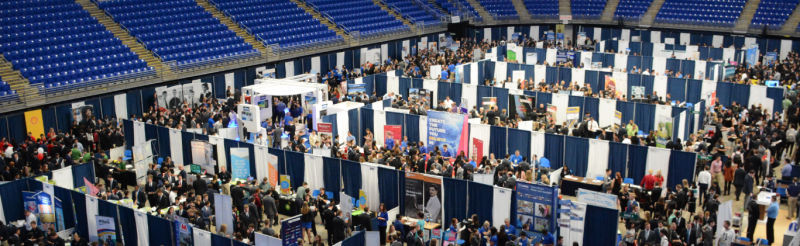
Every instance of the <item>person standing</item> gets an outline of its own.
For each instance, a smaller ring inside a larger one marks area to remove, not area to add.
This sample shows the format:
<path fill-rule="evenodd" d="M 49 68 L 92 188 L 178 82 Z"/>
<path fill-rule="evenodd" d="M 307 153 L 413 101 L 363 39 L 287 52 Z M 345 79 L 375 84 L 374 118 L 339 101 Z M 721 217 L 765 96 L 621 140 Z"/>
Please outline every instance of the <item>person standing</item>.
<path fill-rule="evenodd" d="M 346 222 L 342 217 L 342 211 L 340 210 L 336 212 L 336 216 L 331 222 L 331 223 L 330 227 L 333 233 L 329 236 L 332 238 L 332 243 L 335 244 L 344 240 L 345 238 L 345 231 L 347 227 L 347 223 Z"/>
<path fill-rule="evenodd" d="M 779 205 L 778 200 L 780 195 L 776 194 L 775 196 L 772 196 L 772 201 L 768 208 L 767 209 L 767 240 L 771 243 L 775 242 L 774 241 L 774 225 L 777 217 L 779 213 Z"/>
<path fill-rule="evenodd" d="M 739 199 L 741 192 L 742 192 L 745 181 L 745 176 L 747 176 L 748 175 L 744 168 L 744 165 L 739 165 L 734 173 L 734 177 L 733 184 L 735 188 L 735 193 L 736 201 L 739 201 Z"/>
<path fill-rule="evenodd" d="M 795 212 L 796 212 L 800 213 L 797 208 L 798 196 L 800 196 L 800 185 L 798 182 L 798 178 L 794 176 L 792 184 L 787 188 L 787 189 L 789 212 L 786 218 L 789 219 L 795 218 Z"/>
<path fill-rule="evenodd" d="M 388 219 L 389 219 L 387 211 L 384 203 L 381 203 L 379 207 L 379 211 L 377 219 L 378 219 L 378 223 L 380 235 L 380 245 L 385 245 L 386 243 L 386 232 Z"/>
<path fill-rule="evenodd" d="M 665 229 L 661 229 L 660 232 L 660 246 L 670 246 L 670 242 L 667 236 L 667 230 Z"/>
<path fill-rule="evenodd" d="M 701 171 L 698 175 L 697 179 L 699 191 L 699 198 L 700 198 L 699 202 L 704 205 L 704 200 L 707 200 L 708 198 L 706 193 L 708 189 L 709 185 L 712 181 L 712 177 L 708 166 L 706 166 L 703 171 Z"/>
<path fill-rule="evenodd" d="M 747 237 L 752 242 L 754 241 L 754 237 L 753 237 L 756 227 L 759 216 L 760 211 L 759 206 L 756 202 L 752 193 L 750 193 L 749 198 L 744 200 L 748 201 L 746 208 L 748 215 Z"/>
<path fill-rule="evenodd" d="M 724 228 L 720 235 L 717 239 L 717 246 L 731 246 L 736 239 L 736 234 L 734 230 L 730 228 L 730 221 L 726 220 L 723 225 Z"/>

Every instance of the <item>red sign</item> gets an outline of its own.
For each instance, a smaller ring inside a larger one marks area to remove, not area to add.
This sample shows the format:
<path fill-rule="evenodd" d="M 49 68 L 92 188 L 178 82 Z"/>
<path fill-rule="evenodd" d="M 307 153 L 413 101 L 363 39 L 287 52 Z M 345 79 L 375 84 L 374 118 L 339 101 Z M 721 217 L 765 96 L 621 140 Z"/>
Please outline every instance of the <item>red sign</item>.
<path fill-rule="evenodd" d="M 400 125 L 384 125 L 384 141 L 388 140 L 390 138 L 389 135 L 390 131 L 392 133 L 392 137 L 391 138 L 395 140 L 395 145 L 398 146 L 401 144 L 403 135 L 402 134 L 402 126 Z"/>
<path fill-rule="evenodd" d="M 485 143 L 481 140 L 476 138 L 473 138 L 473 148 L 472 152 L 476 157 L 475 161 L 477 162 L 475 163 L 479 163 L 483 156 L 483 143 Z"/>
<path fill-rule="evenodd" d="M 332 124 L 330 123 L 318 123 L 317 127 L 317 131 L 320 133 L 323 133 L 332 134 Z"/>

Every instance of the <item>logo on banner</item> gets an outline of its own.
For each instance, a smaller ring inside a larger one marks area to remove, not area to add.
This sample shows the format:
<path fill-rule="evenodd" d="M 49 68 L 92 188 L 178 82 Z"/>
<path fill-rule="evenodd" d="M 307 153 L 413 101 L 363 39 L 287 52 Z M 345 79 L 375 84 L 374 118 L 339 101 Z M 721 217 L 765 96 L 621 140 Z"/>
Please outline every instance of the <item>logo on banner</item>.
<path fill-rule="evenodd" d="M 476 160 L 474 161 L 482 160 L 483 154 L 483 143 L 485 143 L 481 140 L 476 138 L 473 138 L 473 149 L 472 153 L 476 156 Z"/>

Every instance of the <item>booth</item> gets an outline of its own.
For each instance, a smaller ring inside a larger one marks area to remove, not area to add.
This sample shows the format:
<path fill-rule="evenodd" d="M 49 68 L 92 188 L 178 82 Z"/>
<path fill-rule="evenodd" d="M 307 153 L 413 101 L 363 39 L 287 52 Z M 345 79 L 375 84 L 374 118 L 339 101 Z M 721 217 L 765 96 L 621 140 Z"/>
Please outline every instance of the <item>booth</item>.
<path fill-rule="evenodd" d="M 312 113 L 313 111 L 320 112 L 315 106 L 319 102 L 323 102 L 327 100 L 327 85 L 315 83 L 301 83 L 316 77 L 309 75 L 299 75 L 294 77 L 283 79 L 264 78 L 255 80 L 255 85 L 247 86 L 243 88 L 244 95 L 250 95 L 251 100 L 249 102 L 245 101 L 242 105 L 238 105 L 240 119 L 244 126 L 248 129 L 248 133 L 261 132 L 260 124 L 267 119 L 272 117 L 273 97 L 278 96 L 299 96 L 302 105 L 308 104 L 313 110 L 310 112 L 305 112 L 313 115 L 313 125 L 320 121 L 319 114 Z M 296 129 L 301 130 L 305 133 L 306 125 L 297 124 Z"/>

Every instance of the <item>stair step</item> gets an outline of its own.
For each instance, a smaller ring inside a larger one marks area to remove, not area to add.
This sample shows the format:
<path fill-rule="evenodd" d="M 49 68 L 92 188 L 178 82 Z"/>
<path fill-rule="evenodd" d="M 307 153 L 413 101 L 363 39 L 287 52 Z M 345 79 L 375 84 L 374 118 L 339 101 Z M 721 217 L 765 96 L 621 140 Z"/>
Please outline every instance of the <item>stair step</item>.
<path fill-rule="evenodd" d="M 800 25 L 800 7 L 796 7 L 790 16 L 784 23 L 784 24 L 781 29 L 782 34 L 783 33 L 787 33 L 791 32 L 791 33 L 795 32 L 795 31 L 797 27 L 799 23 Z"/>
<path fill-rule="evenodd" d="M 216 7 L 211 4 L 206 0 L 195 0 L 198 4 L 198 5 L 203 7 L 206 11 L 212 14 L 212 16 L 220 20 L 222 24 L 225 24 L 229 29 L 233 31 L 239 36 L 243 38 L 246 42 L 262 52 L 262 54 L 266 52 L 266 47 L 260 42 L 256 41 L 256 39 L 228 17 L 220 12 Z"/>

